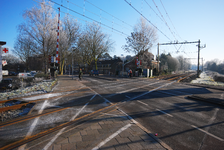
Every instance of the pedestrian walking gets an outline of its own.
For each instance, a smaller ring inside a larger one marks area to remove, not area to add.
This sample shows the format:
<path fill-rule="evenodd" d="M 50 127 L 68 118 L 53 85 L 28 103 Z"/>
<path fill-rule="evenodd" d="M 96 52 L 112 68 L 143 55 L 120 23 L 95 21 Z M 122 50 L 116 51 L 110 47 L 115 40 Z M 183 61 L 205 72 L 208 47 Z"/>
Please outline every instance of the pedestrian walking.
<path fill-rule="evenodd" d="M 82 77 L 83 73 L 81 68 L 80 67 L 79 76 L 79 80 L 82 80 Z"/>
<path fill-rule="evenodd" d="M 130 68 L 129 72 L 129 76 L 131 79 L 132 74 L 132 70 Z"/>

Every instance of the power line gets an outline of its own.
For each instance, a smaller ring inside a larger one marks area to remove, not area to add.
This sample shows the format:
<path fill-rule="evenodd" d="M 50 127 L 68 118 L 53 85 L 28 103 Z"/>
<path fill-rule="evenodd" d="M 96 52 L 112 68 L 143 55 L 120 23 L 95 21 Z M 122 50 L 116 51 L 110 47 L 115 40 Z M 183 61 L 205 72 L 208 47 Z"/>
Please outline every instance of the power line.
<path fill-rule="evenodd" d="M 89 21 L 82 19 L 78 17 L 65 12 L 61 11 L 60 12 L 73 17 L 75 18 L 79 18 L 77 19 L 90 23 Z M 47 6 L 57 11 L 59 9 L 54 8 L 51 6 L 45 4 L 45 6 Z M 126 37 L 127 35 L 119 33 L 113 32 L 119 35 Z M 110 31 L 110 30 L 101 26 L 101 28 L 102 28 L 106 30 Z M 40 2 L 33 0 L 34 1 L 38 3 L 40 3 Z M 124 35 L 125 35 L 126 36 L 124 36 Z"/>
<path fill-rule="evenodd" d="M 102 17 L 102 16 L 95 13 L 85 8 L 84 11 L 84 14 L 83 14 L 85 17 L 85 11 L 87 11 L 95 15 L 108 21 L 112 23 L 113 24 L 117 24 L 115 25 L 121 26 L 121 25 L 114 22 L 115 21 L 110 21 L 109 19 Z M 82 7 L 78 5 L 67 0 L 67 2 L 72 4 L 80 8 L 82 8 Z M 126 28 L 126 29 L 130 30 L 131 29 Z M 85 7 L 85 3 L 84 6 Z M 114 17 L 113 15 L 112 17 Z M 101 10 L 101 9 L 100 8 L 100 10 Z M 101 21 L 100 20 L 100 22 L 101 22 Z"/>
<path fill-rule="evenodd" d="M 170 18 L 161 0 L 160 1 L 161 3 L 166 13 L 166 14 L 168 17 L 171 23 L 175 30 L 177 34 L 180 38 L 181 39 L 182 39 L 179 35 L 177 31 Z"/>
<path fill-rule="evenodd" d="M 84 0 L 93 6 L 99 9 L 109 15 L 122 22 L 122 23 L 126 23 L 124 24 L 128 25 L 133 28 L 133 26 L 127 23 L 120 19 L 116 17 L 104 10 L 93 4 L 87 0 Z"/>
<path fill-rule="evenodd" d="M 81 14 L 80 13 L 75 11 L 60 4 L 51 0 L 48 0 L 55 4 L 60 6 L 73 12 L 88 19 L 98 23 L 99 24 L 101 24 L 107 27 L 112 29 L 113 30 L 117 32 L 125 35 L 128 36 L 128 35 L 114 28 L 112 28 L 109 26 L 105 24 L 101 23 L 98 21 L 96 21 L 96 20 Z"/>
<path fill-rule="evenodd" d="M 146 0 L 144 0 L 147 5 L 149 6 L 152 11 L 153 9 L 153 11 L 162 22 L 163 20 L 162 19 L 155 11 L 149 4 Z"/>
<path fill-rule="evenodd" d="M 171 41 L 173 41 L 165 34 L 157 27 L 143 15 L 142 16 L 142 12 L 141 14 L 134 6 L 133 7 L 131 3 L 127 2 L 127 0 L 123 0 L 128 4 L 137 12 L 145 19 L 154 27 L 168 39 Z"/>
<path fill-rule="evenodd" d="M 165 23 L 168 28 L 173 36 L 174 36 L 175 39 L 177 40 L 173 32 L 171 30 L 165 19 L 159 9 L 154 0 L 152 0 L 154 4 L 159 12 Z"/>

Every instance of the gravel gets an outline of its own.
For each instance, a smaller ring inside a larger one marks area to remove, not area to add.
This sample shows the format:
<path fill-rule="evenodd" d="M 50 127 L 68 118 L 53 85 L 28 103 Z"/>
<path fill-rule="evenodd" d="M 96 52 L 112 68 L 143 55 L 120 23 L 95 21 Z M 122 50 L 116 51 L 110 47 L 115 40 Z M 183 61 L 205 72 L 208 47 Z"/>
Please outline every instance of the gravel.
<path fill-rule="evenodd" d="M 46 93 L 51 92 L 51 91 L 53 87 L 57 82 L 57 80 L 45 80 L 41 82 L 28 87 L 22 88 L 16 89 L 18 90 L 13 90 L 9 92 L 0 93 L 0 101 L 6 100 L 8 99 L 20 97 L 33 95 L 38 94 Z"/>
<path fill-rule="evenodd" d="M 39 83 L 37 83 L 32 86 L 31 86 L 24 88 L 20 88 L 16 90 L 13 90 L 9 92 L 0 93 L 0 101 L 7 100 L 7 99 L 16 98 L 33 95 L 45 93 L 51 92 L 51 91 L 53 87 L 57 82 L 57 80 L 46 80 Z M 5 112 L 1 112 L 0 115 L 0 122 L 4 122 L 20 116 L 26 115 L 33 106 L 34 104 L 27 105 L 29 105 L 26 109 L 26 107 L 20 109 L 14 110 L 10 110 Z M 12 101 L 4 103 L 0 103 L 0 108 L 6 107 L 14 105 L 19 104 L 22 102 L 20 101 L 12 100 Z"/>

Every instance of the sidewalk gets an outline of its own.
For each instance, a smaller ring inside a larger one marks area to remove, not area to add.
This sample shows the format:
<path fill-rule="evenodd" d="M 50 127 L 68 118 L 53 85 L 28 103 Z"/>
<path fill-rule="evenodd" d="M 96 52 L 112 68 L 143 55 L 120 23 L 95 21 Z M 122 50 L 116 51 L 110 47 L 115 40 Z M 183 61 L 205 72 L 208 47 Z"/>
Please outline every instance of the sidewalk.
<path fill-rule="evenodd" d="M 117 109 L 116 109 L 106 113 L 102 113 L 97 117 L 90 120 L 84 123 L 77 127 L 71 128 L 59 136 L 52 144 L 48 149 L 51 150 L 78 150 L 82 149 L 87 150 L 95 149 L 110 150 L 138 150 L 145 149 L 160 150 L 171 149 L 170 147 L 161 141 L 146 129 L 142 127 L 136 122 L 135 123 L 127 116 L 123 113 Z M 84 86 L 82 83 L 77 80 L 77 76 L 73 81 L 72 78 L 68 76 L 58 76 L 58 85 L 54 88 L 54 92 L 59 92 L 64 90 L 75 89 Z"/>

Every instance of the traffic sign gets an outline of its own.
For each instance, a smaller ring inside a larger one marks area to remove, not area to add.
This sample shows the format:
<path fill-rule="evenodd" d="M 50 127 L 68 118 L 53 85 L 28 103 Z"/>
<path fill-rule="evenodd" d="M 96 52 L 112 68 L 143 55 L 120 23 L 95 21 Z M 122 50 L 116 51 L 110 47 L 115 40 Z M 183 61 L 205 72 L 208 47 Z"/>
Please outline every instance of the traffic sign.
<path fill-rule="evenodd" d="M 3 48 L 3 52 L 6 53 L 8 53 L 8 48 Z"/>

